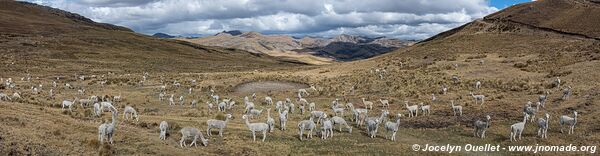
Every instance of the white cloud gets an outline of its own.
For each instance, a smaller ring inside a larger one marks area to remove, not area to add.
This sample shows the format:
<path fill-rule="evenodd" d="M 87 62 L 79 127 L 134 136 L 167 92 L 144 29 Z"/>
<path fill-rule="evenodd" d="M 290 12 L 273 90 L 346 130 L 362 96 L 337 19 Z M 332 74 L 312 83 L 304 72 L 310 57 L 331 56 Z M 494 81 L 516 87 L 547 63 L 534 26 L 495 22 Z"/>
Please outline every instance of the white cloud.
<path fill-rule="evenodd" d="M 373 36 L 389 36 L 415 39 L 422 39 L 499 10 L 491 6 L 484 0 L 348 0 L 339 1 L 329 0 L 304 0 L 300 1 L 292 0 L 29 0 L 35 3 L 46 5 L 78 13 L 97 21 L 126 26 L 139 32 L 151 34 L 157 32 L 163 32 L 177 35 L 196 34 L 213 34 L 220 31 L 236 29 L 246 31 L 256 31 L 264 33 L 279 33 L 305 35 L 309 34 L 314 35 L 320 34 L 327 35 L 343 33 Z"/>

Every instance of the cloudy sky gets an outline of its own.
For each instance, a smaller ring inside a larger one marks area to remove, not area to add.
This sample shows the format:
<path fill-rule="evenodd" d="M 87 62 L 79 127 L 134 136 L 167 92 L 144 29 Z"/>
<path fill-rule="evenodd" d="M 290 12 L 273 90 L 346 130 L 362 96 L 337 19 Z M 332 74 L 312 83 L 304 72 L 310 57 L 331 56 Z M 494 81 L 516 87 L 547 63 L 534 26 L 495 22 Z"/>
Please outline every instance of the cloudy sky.
<path fill-rule="evenodd" d="M 256 31 L 266 34 L 288 34 L 298 36 L 308 35 L 329 37 L 341 34 L 348 34 L 370 36 L 385 36 L 406 39 L 423 39 L 494 12 L 514 4 L 529 1 L 527 0 L 365 0 L 25 0 L 30 2 L 62 9 L 80 14 L 99 22 L 109 23 L 128 27 L 137 32 L 148 34 L 160 32 L 176 35 L 211 35 L 226 30 Z"/>

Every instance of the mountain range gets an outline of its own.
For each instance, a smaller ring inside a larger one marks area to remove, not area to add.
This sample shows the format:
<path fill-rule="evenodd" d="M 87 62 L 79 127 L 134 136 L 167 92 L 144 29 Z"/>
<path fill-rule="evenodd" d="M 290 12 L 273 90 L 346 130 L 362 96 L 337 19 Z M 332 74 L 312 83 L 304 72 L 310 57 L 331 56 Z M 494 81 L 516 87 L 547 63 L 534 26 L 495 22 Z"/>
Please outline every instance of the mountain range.
<path fill-rule="evenodd" d="M 231 31 L 224 31 L 215 35 L 198 38 L 177 38 L 177 39 L 207 46 L 214 46 L 230 48 L 234 48 L 256 53 L 263 53 L 273 56 L 294 58 L 300 61 L 312 64 L 326 64 L 332 61 L 350 61 L 369 58 L 375 56 L 412 45 L 415 41 L 407 41 L 398 39 L 382 37 L 373 38 L 360 36 L 356 36 L 343 34 L 332 38 L 314 37 L 307 36 L 298 39 L 287 35 L 266 35 L 256 32 L 243 32 L 236 30 Z"/>

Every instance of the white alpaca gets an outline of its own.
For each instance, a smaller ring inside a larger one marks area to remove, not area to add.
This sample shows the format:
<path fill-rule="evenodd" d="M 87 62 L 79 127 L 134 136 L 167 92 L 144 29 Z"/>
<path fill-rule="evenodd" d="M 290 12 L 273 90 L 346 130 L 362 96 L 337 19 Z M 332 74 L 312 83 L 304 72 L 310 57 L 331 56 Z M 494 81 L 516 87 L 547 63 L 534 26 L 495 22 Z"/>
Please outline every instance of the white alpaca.
<path fill-rule="evenodd" d="M 218 110 L 221 111 L 226 111 L 226 109 L 227 103 L 225 101 L 221 101 L 218 105 Z"/>
<path fill-rule="evenodd" d="M 130 118 L 135 119 L 137 121 L 139 121 L 139 117 L 137 112 L 134 108 L 130 106 L 126 106 L 123 111 L 124 112 L 123 114 L 123 118 L 126 120 Z"/>
<path fill-rule="evenodd" d="M 121 102 L 122 101 L 122 97 L 120 92 L 118 96 L 114 96 L 113 99 L 114 102 Z"/>
<path fill-rule="evenodd" d="M 369 101 L 365 101 L 367 100 L 364 98 L 362 98 L 362 101 L 365 108 L 372 109 L 373 107 L 373 102 Z"/>
<path fill-rule="evenodd" d="M 262 139 L 263 143 L 265 141 L 267 132 L 269 128 L 268 124 L 264 123 L 250 123 L 248 118 L 247 115 L 243 115 L 242 118 L 244 121 L 245 119 L 245 123 L 249 130 L 252 132 L 253 136 L 253 141 L 256 141 L 256 132 L 261 132 L 263 133 L 263 137 Z"/>
<path fill-rule="evenodd" d="M 400 123 L 400 118 L 402 115 L 403 114 L 398 114 L 397 117 L 396 122 L 392 122 L 390 121 L 386 122 L 385 126 L 384 126 L 386 130 L 389 134 L 390 132 L 392 133 L 390 137 L 389 135 L 390 140 L 395 141 L 397 131 L 398 131 Z M 385 137 L 388 138 L 388 136 Z"/>
<path fill-rule="evenodd" d="M 485 100 L 485 96 L 483 95 L 474 95 L 471 91 L 470 94 L 475 101 L 475 104 L 477 104 L 479 100 L 481 102 L 480 105 L 483 105 Z"/>
<path fill-rule="evenodd" d="M 385 100 L 381 99 L 379 100 L 381 103 L 383 108 L 389 108 L 389 107 L 390 103 L 389 105 L 389 100 Z"/>
<path fill-rule="evenodd" d="M 94 115 L 98 117 L 102 114 L 102 109 L 100 104 L 98 103 L 94 103 L 93 108 L 94 106 Z"/>
<path fill-rule="evenodd" d="M 574 130 L 574 128 L 577 122 L 578 113 L 575 111 L 573 112 L 574 116 L 573 118 L 572 118 L 568 116 L 564 115 L 560 117 L 559 123 L 561 127 L 561 133 L 563 133 L 563 125 L 567 125 L 569 128 L 568 134 L 572 134 Z"/>
<path fill-rule="evenodd" d="M 542 108 L 545 108 L 545 104 L 550 93 L 548 92 L 550 91 L 546 91 L 544 95 L 539 95 L 538 100 L 539 104 L 541 104 Z"/>
<path fill-rule="evenodd" d="M 168 99 L 170 107 L 172 105 L 175 105 L 174 100 L 174 94 L 171 94 L 170 98 Z"/>
<path fill-rule="evenodd" d="M 208 144 L 208 139 L 205 139 L 203 135 L 197 128 L 185 127 L 181 129 L 180 132 L 182 135 L 182 137 L 180 141 L 180 145 L 182 148 L 187 146 L 185 142 L 187 140 L 192 139 L 192 144 L 191 142 L 190 147 L 193 146 L 191 145 L 197 146 L 197 141 L 199 138 L 202 142 L 203 146 L 207 146 Z"/>
<path fill-rule="evenodd" d="M 524 130 L 526 122 L 529 118 L 529 115 L 525 113 L 524 114 L 524 118 L 522 122 L 519 122 L 512 125 L 511 126 L 510 140 L 512 143 L 513 139 L 515 141 L 517 141 L 516 137 L 518 133 L 518 139 L 521 140 L 521 137 L 522 133 Z"/>
<path fill-rule="evenodd" d="M 303 140 L 303 136 L 304 130 L 309 130 L 308 135 L 307 133 L 307 138 L 312 138 L 313 136 L 313 131 L 316 127 L 316 125 L 313 120 L 313 117 L 312 117 L 308 120 L 304 120 L 299 122 L 298 126 L 300 139 L 301 141 Z"/>
<path fill-rule="evenodd" d="M 418 106 L 419 105 L 415 105 L 409 106 L 408 103 L 410 102 L 406 101 L 405 102 L 405 107 L 407 108 L 409 115 L 409 117 L 418 116 L 418 110 L 417 112 Z"/>
<path fill-rule="evenodd" d="M 317 120 L 317 124 L 319 124 L 321 119 L 325 118 L 327 116 L 325 112 L 321 111 L 312 111 L 311 114 L 311 118 L 314 118 L 312 119 L 316 118 Z"/>
<path fill-rule="evenodd" d="M 158 94 L 160 95 L 158 96 L 159 100 L 160 101 L 164 100 L 165 96 L 166 96 L 165 93 L 162 92 Z"/>
<path fill-rule="evenodd" d="M 180 105 L 183 106 L 184 104 L 184 97 L 182 94 L 179 98 Z"/>
<path fill-rule="evenodd" d="M 211 119 L 207 120 L 207 136 L 211 136 L 211 130 L 212 128 L 216 128 L 219 129 L 219 136 L 222 137 L 223 137 L 223 131 L 227 126 L 227 124 L 232 117 L 232 115 L 230 114 L 226 114 L 226 118 L 225 121 L 221 120 Z"/>
<path fill-rule="evenodd" d="M 111 104 L 113 103 L 107 102 L 100 102 L 101 110 L 105 111 L 107 109 L 112 110 L 116 110 L 116 108 Z"/>
<path fill-rule="evenodd" d="M 323 124 L 321 128 L 322 128 L 321 139 L 323 139 L 332 138 L 333 136 L 333 122 L 330 120 L 326 118 L 325 118 L 323 122 Z"/>
<path fill-rule="evenodd" d="M 104 123 L 102 124 L 98 127 L 99 141 L 102 145 L 104 142 L 104 138 L 105 136 L 108 137 L 108 140 L 111 145 L 113 142 L 113 137 L 115 133 L 116 129 L 117 116 L 118 112 L 115 110 L 111 110 L 112 112 L 112 122 L 110 123 Z"/>
<path fill-rule="evenodd" d="M 380 122 L 379 119 L 375 119 L 377 120 L 368 120 L 367 123 L 367 134 L 368 134 L 370 138 L 374 138 L 376 137 L 377 129 L 378 131 L 378 126 Z"/>
<path fill-rule="evenodd" d="M 422 101 L 420 104 L 421 111 L 423 115 L 430 115 L 431 106 L 429 105 L 424 105 Z"/>
<path fill-rule="evenodd" d="M 74 106 L 74 101 L 72 101 L 64 100 L 62 103 L 62 109 L 64 110 L 65 107 L 69 107 L 68 108 L 70 112 L 72 111 L 71 107 L 72 107 L 73 104 Z M 75 99 L 77 99 L 76 97 Z"/>
<path fill-rule="evenodd" d="M 283 131 L 286 129 L 286 125 L 287 119 L 288 110 L 284 110 L 283 112 L 278 112 L 279 114 L 280 125 L 280 129 Z"/>
<path fill-rule="evenodd" d="M 454 114 L 452 115 L 455 116 L 456 116 L 457 113 L 459 113 L 459 116 L 462 116 L 462 106 L 457 106 L 459 105 L 455 106 L 454 104 L 454 100 L 452 100 L 451 103 L 451 107 L 452 109 Z"/>
<path fill-rule="evenodd" d="M 17 92 L 16 92 L 14 93 L 13 94 L 12 99 L 18 100 L 22 99 L 21 95 Z"/>
<path fill-rule="evenodd" d="M 212 112 L 213 105 L 214 104 L 209 101 L 206 102 L 209 113 Z"/>
<path fill-rule="evenodd" d="M 446 85 L 443 85 L 441 89 L 441 93 L 445 95 L 447 93 L 448 89 Z"/>
<path fill-rule="evenodd" d="M 338 116 L 335 116 L 331 118 L 332 123 L 333 121 L 334 126 L 337 125 L 339 125 L 339 130 L 341 133 L 342 129 L 342 126 L 345 126 L 348 130 L 349 134 L 350 133 L 352 132 L 352 128 L 343 118 Z"/>
<path fill-rule="evenodd" d="M 267 108 L 267 122 L 266 122 L 269 126 L 269 132 L 273 132 L 275 128 L 274 126 L 275 124 L 275 120 L 271 117 L 271 113 L 270 112 L 271 108 Z"/>
<path fill-rule="evenodd" d="M 545 115 L 545 118 L 539 118 L 538 123 L 538 136 L 541 136 L 541 138 L 547 138 L 547 131 L 549 127 L 549 120 L 550 116 L 547 112 Z"/>
<path fill-rule="evenodd" d="M 190 104 L 191 107 L 196 107 L 198 103 L 198 100 L 195 99 L 191 101 Z"/>
<path fill-rule="evenodd" d="M 260 116 L 260 114 L 261 114 L 263 110 L 253 109 L 249 111 L 248 116 L 249 114 L 251 118 L 254 119 L 256 117 Z"/>
<path fill-rule="evenodd" d="M 7 95 L 8 94 L 0 93 L 0 100 L 9 101 L 13 100 L 12 99 L 12 98 Z"/>
<path fill-rule="evenodd" d="M 475 89 L 479 90 L 481 87 L 481 81 L 477 81 L 475 84 Z"/>
<path fill-rule="evenodd" d="M 268 97 L 264 97 L 266 98 L 264 99 L 266 104 L 271 105 L 273 104 L 273 101 L 271 97 L 267 96 Z"/>
<path fill-rule="evenodd" d="M 474 125 L 474 136 L 477 137 L 485 138 L 485 133 L 488 128 L 489 128 L 490 124 L 491 117 L 488 115 L 486 115 L 486 121 L 483 121 L 479 120 L 475 121 L 473 127 Z"/>
<path fill-rule="evenodd" d="M 163 121 L 161 122 L 159 127 L 160 131 L 159 139 L 164 140 L 166 140 L 166 135 L 168 127 L 168 123 L 165 121 Z"/>
<path fill-rule="evenodd" d="M 304 95 L 309 96 L 310 94 L 305 90 L 307 89 L 299 89 L 298 92 L 299 95 Z"/>

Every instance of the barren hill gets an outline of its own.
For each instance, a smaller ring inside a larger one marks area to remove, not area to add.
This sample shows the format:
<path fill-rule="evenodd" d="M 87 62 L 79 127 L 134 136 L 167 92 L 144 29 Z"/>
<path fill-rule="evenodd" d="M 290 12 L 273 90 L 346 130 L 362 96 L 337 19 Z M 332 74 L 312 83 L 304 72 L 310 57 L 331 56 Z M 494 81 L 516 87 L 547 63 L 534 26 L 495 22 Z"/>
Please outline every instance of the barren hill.
<path fill-rule="evenodd" d="M 159 39 L 135 33 L 124 27 L 101 23 L 97 23 L 80 15 L 52 8 L 24 2 L 6 1 L 2 0 L 0 4 L 0 61 L 3 67 L 0 71 L 5 72 L 16 72 L 48 70 L 52 71 L 111 70 L 142 71 L 146 70 L 155 71 L 172 71 L 176 69 L 183 71 L 245 70 L 279 66 L 295 65 L 295 63 L 261 54 L 255 54 L 240 50 L 202 46 L 182 41 Z"/>

